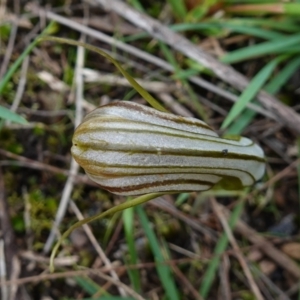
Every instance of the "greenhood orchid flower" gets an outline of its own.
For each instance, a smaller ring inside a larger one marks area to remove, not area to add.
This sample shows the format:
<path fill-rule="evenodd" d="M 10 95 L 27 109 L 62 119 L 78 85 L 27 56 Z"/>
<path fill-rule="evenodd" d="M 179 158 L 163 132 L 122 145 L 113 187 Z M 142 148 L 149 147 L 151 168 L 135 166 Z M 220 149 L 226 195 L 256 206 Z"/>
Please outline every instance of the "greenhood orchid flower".
<path fill-rule="evenodd" d="M 152 108 L 131 102 L 117 101 L 98 108 L 88 114 L 76 130 L 73 138 L 72 155 L 89 177 L 103 188 L 113 193 L 123 195 L 137 195 L 146 193 L 161 192 L 204 191 L 213 187 L 233 190 L 252 185 L 263 176 L 265 169 L 265 162 L 263 150 L 256 144 L 247 138 L 242 137 L 234 140 L 221 138 L 205 123 L 195 118 L 188 118 L 158 111 Z"/>

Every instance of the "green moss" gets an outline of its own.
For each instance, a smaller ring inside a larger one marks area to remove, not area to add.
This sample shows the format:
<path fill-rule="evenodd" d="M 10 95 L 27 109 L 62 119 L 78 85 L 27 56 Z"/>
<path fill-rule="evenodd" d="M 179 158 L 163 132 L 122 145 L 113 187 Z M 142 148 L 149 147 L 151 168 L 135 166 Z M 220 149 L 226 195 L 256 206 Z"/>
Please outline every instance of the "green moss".
<path fill-rule="evenodd" d="M 92 264 L 94 257 L 92 256 L 90 251 L 84 249 L 79 252 L 80 258 L 80 265 L 86 267 L 88 267 Z"/>
<path fill-rule="evenodd" d="M 59 138 L 58 140 L 57 136 L 53 135 L 48 135 L 47 138 L 46 142 L 47 148 L 50 152 L 56 153 L 59 146 Z"/>
<path fill-rule="evenodd" d="M 241 291 L 239 295 L 240 295 L 240 299 L 247 300 L 255 300 L 255 298 L 253 294 L 249 291 Z"/>
<path fill-rule="evenodd" d="M 0 32 L 1 40 L 4 42 L 6 42 L 9 38 L 11 30 L 11 24 L 9 23 L 5 23 L 0 26 Z"/>
<path fill-rule="evenodd" d="M 0 131 L 0 133 L 1 147 L 8 151 L 9 151 L 16 154 L 22 154 L 24 150 L 23 145 L 18 142 L 16 136 L 14 132 L 8 129 L 4 128 Z"/>
<path fill-rule="evenodd" d="M 67 64 L 64 65 L 63 72 L 63 83 L 64 81 L 67 85 L 71 86 L 73 81 L 74 75 L 74 65 L 76 61 L 76 52 L 73 48 L 69 48 L 68 51 L 68 60 Z"/>
<path fill-rule="evenodd" d="M 152 6 L 147 9 L 148 14 L 155 18 L 158 18 L 161 12 L 163 7 L 163 3 L 159 1 L 154 2 L 152 1 L 151 5 Z"/>
<path fill-rule="evenodd" d="M 52 228 L 53 224 L 53 220 L 57 210 L 57 199 L 51 196 L 47 196 L 37 189 L 35 189 L 28 193 L 27 197 L 30 208 L 29 209 L 30 216 L 31 228 L 37 240 L 40 240 L 43 231 L 48 231 Z"/>
<path fill-rule="evenodd" d="M 82 185 L 78 185 L 74 186 L 74 187 L 72 195 L 72 199 L 75 201 L 80 200 L 82 200 L 82 196 L 84 193 L 84 186 Z"/>
<path fill-rule="evenodd" d="M 45 134 L 45 127 L 41 124 L 37 124 L 33 129 L 33 134 L 38 137 L 40 136 L 44 136 Z"/>
<path fill-rule="evenodd" d="M 66 175 L 59 173 L 57 174 L 53 174 L 54 179 L 59 183 L 65 183 L 66 179 Z"/>
<path fill-rule="evenodd" d="M 14 193 L 10 193 L 9 191 L 14 191 L 15 189 L 16 179 L 16 175 L 11 170 L 6 172 L 5 172 L 3 176 L 4 180 L 4 184 L 8 195 L 9 194 L 11 195 L 8 198 L 8 202 L 10 198 L 13 197 Z"/>
<path fill-rule="evenodd" d="M 16 216 L 15 216 L 11 218 L 12 222 L 12 226 L 13 226 L 15 232 L 24 232 L 25 230 L 25 225 L 24 218 L 22 216 L 18 215 Z"/>
<path fill-rule="evenodd" d="M 2 91 L 2 96 L 5 100 L 7 104 L 11 104 L 12 103 L 15 96 L 15 85 L 10 80 L 4 87 Z"/>

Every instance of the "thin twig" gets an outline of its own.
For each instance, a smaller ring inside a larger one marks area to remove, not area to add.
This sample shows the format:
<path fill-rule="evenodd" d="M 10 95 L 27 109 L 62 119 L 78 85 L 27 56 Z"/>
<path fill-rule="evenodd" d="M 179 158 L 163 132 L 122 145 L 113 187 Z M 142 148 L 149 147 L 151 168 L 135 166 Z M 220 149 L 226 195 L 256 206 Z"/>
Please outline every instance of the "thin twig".
<path fill-rule="evenodd" d="M 43 249 L 44 253 L 49 253 L 50 250 L 54 242 L 56 235 L 57 230 L 64 217 L 74 185 L 74 177 L 78 174 L 79 166 L 72 157 L 70 169 L 70 174 L 63 190 L 62 195 L 58 209 L 53 226 L 46 242 Z M 79 125 L 82 119 L 82 109 L 83 87 L 83 80 L 81 71 L 83 67 L 84 63 L 84 51 L 85 51 L 83 47 L 78 47 L 77 53 L 76 68 L 75 72 L 76 92 L 76 103 L 75 120 L 74 124 L 75 128 Z"/>
<path fill-rule="evenodd" d="M 230 262 L 227 254 L 225 252 L 222 256 L 222 261 L 219 272 L 220 280 L 220 295 L 219 299 L 222 300 L 230 300 L 232 299 L 232 295 L 230 287 L 229 270 L 230 272 Z"/>
<path fill-rule="evenodd" d="M 26 241 L 27 249 L 32 249 L 33 245 L 32 225 L 31 218 L 31 209 L 32 209 L 27 190 L 26 186 L 22 187 L 22 197 L 24 201 L 24 207 L 23 218 L 25 227 L 26 237 Z"/>
<path fill-rule="evenodd" d="M 235 226 L 235 231 L 242 235 L 253 244 L 259 248 L 263 252 L 272 259 L 280 266 L 291 274 L 298 279 L 300 278 L 300 269 L 296 263 L 290 258 L 276 248 L 268 241 L 262 236 L 240 219 Z M 227 219 L 230 212 L 224 207 L 221 208 Z"/>
<path fill-rule="evenodd" d="M 5 192 L 5 188 L 1 168 L 0 169 L 0 222 L 1 230 L 3 238 L 6 270 L 6 275 L 9 280 L 17 280 L 20 274 L 21 270 L 20 262 L 17 255 L 18 248 L 15 239 L 13 228 L 11 223 L 8 205 L 6 196 Z M 17 300 L 22 299 L 22 295 L 16 284 L 12 284 L 8 292 L 8 300 Z"/>
<path fill-rule="evenodd" d="M 23 285 L 29 283 L 35 283 L 48 280 L 54 280 L 60 278 L 65 278 L 83 275 L 97 274 L 97 272 L 108 273 L 112 269 L 120 271 L 131 269 L 143 269 L 150 268 L 152 269 L 157 267 L 157 264 L 154 262 L 147 263 L 142 263 L 134 265 L 130 265 L 122 266 L 113 264 L 111 268 L 104 267 L 95 269 L 75 270 L 56 273 L 46 273 L 48 274 L 43 273 L 39 275 L 36 275 L 22 278 L 0 282 L 0 287 L 5 286 L 9 286 L 14 284 L 17 285 Z M 190 263 L 196 261 L 193 259 L 186 258 L 182 259 L 164 261 L 162 264 L 164 265 L 181 264 L 185 264 Z"/>
<path fill-rule="evenodd" d="M 26 56 L 22 64 L 20 78 L 18 85 L 16 94 L 11 107 L 11 111 L 16 112 L 16 111 L 19 106 L 25 89 L 27 78 L 27 74 L 29 63 L 29 56 Z"/>
<path fill-rule="evenodd" d="M 166 104 L 167 108 L 179 115 L 181 116 L 188 117 L 193 117 L 192 113 L 187 109 L 183 106 L 177 101 L 169 94 L 165 92 L 161 92 L 163 93 L 158 93 L 159 98 Z"/>
<path fill-rule="evenodd" d="M 112 268 L 112 265 L 110 261 L 103 250 L 102 249 L 97 241 L 90 228 L 86 223 L 84 226 L 83 224 L 83 229 L 94 247 L 99 256 L 104 263 L 107 268 Z M 70 206 L 74 213 L 78 219 L 79 220 L 83 220 L 84 218 L 82 214 L 76 205 L 75 202 L 71 200 L 70 202 Z M 110 274 L 114 279 L 120 281 L 120 280 L 115 270 L 111 269 Z M 124 297 L 127 295 L 124 290 L 121 287 L 119 290 L 121 295 Z"/>
<path fill-rule="evenodd" d="M 256 277 L 259 277 L 261 281 L 265 284 L 268 289 L 274 293 L 276 293 L 278 297 L 277 299 L 280 300 L 290 300 L 286 293 L 283 292 L 278 286 L 278 285 L 271 281 L 270 278 L 255 266 L 253 265 L 250 266 L 250 267 L 253 273 L 256 274 Z"/>
<path fill-rule="evenodd" d="M 20 257 L 26 260 L 27 261 L 31 261 L 41 263 L 46 265 L 47 267 L 49 264 L 49 257 L 43 256 L 31 251 L 22 251 L 24 252 L 20 252 Z M 65 257 L 58 257 L 54 259 L 54 265 L 58 267 L 67 267 L 74 266 L 74 264 L 78 263 L 79 259 L 79 256 L 67 256 Z"/>
<path fill-rule="evenodd" d="M 257 300 L 262 300 L 264 299 L 256 283 L 242 254 L 239 246 L 235 239 L 224 215 L 220 207 L 221 205 L 220 206 L 212 196 L 211 200 L 212 206 L 221 223 L 226 234 L 232 246 L 235 251 L 235 254 L 242 268 L 249 283 L 251 289 Z"/>
<path fill-rule="evenodd" d="M 121 235 L 123 227 L 123 218 L 119 218 L 119 221 L 115 227 L 110 239 L 107 245 L 105 250 L 105 254 L 108 256 L 115 246 L 118 241 L 121 237 Z M 116 217 L 118 217 L 117 215 Z"/>
<path fill-rule="evenodd" d="M 203 261 L 203 256 L 201 256 L 197 254 L 186 249 L 174 244 L 170 243 L 168 243 L 169 248 L 174 251 L 183 255 L 199 261 Z"/>
<path fill-rule="evenodd" d="M 11 31 L 9 40 L 8 44 L 2 63 L 0 71 L 0 78 L 1 80 L 7 70 L 11 56 L 12 55 L 16 37 L 18 28 L 18 26 L 17 22 L 13 22 L 12 30 Z"/>
<path fill-rule="evenodd" d="M 6 280 L 6 275 L 7 277 L 6 270 L 5 251 L 4 246 L 4 242 L 2 238 L 0 240 L 0 283 L 3 284 Z M 6 300 L 8 300 L 9 294 L 8 288 L 7 286 L 3 286 L 1 289 L 1 299 Z"/>
<path fill-rule="evenodd" d="M 278 173 L 266 182 L 260 187 L 256 190 L 261 191 L 265 189 L 274 184 L 282 178 L 286 177 L 293 169 L 297 167 L 297 166 L 300 162 L 300 158 L 294 161 L 288 166 L 284 169 Z"/>
<path fill-rule="evenodd" d="M 18 161 L 7 161 L 1 160 L 0 162 L 0 166 L 4 166 L 8 165 L 25 167 L 34 169 L 42 171 L 47 171 L 56 174 L 62 174 L 66 176 L 70 176 L 71 174 L 70 170 L 63 169 L 53 166 L 37 161 L 18 155 L 2 149 L 0 149 L 0 155 L 2 155 L 8 158 L 15 159 Z M 80 183 L 85 184 L 96 187 L 98 187 L 98 185 L 92 181 L 85 175 L 81 174 L 74 175 L 74 177 L 75 183 Z"/>
<path fill-rule="evenodd" d="M 85 68 L 84 70 L 83 68 L 84 81 L 88 83 L 91 83 L 95 82 L 114 86 L 122 86 L 131 87 L 131 85 L 126 78 L 112 74 L 109 74 Z M 143 88 L 151 92 L 159 93 L 166 92 L 171 92 L 180 88 L 175 85 L 175 84 L 166 83 L 158 81 L 151 81 L 139 79 L 135 79 L 139 84 L 143 86 Z"/>
<path fill-rule="evenodd" d="M 193 286 L 191 283 L 182 272 L 175 264 L 172 264 L 171 267 L 173 271 L 180 281 L 181 285 L 190 292 L 190 295 L 196 300 L 204 300 L 202 296 L 199 293 Z"/>
<path fill-rule="evenodd" d="M 216 236 L 215 232 L 211 229 L 200 225 L 199 221 L 195 220 L 189 216 L 186 215 L 180 211 L 173 205 L 162 198 L 158 198 L 158 199 L 151 201 L 147 202 L 146 205 L 150 205 L 156 207 L 157 207 L 165 211 L 179 219 L 183 221 L 195 230 L 196 230 L 204 235 L 214 241 L 216 241 Z"/>

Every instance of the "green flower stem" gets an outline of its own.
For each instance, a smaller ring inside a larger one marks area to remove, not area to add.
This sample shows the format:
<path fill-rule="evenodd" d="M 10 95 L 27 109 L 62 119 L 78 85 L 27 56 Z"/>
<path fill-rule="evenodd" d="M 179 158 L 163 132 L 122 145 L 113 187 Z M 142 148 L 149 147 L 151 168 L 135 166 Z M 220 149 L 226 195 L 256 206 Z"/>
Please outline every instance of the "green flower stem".
<path fill-rule="evenodd" d="M 86 218 L 83 220 L 77 222 L 73 225 L 66 231 L 63 234 L 55 245 L 51 253 L 50 260 L 50 272 L 54 272 L 55 267 L 54 266 L 54 259 L 60 246 L 65 238 L 67 238 L 72 231 L 88 223 L 98 219 L 101 219 L 107 216 L 115 213 L 119 211 L 124 210 L 131 207 L 136 206 L 151 200 L 158 197 L 167 194 L 165 193 L 150 193 L 152 194 L 143 195 L 133 199 L 120 204 L 116 206 L 111 208 L 106 211 L 91 217 Z"/>
<path fill-rule="evenodd" d="M 41 42 L 46 40 L 61 43 L 63 43 L 76 46 L 80 46 L 84 47 L 84 48 L 97 53 L 104 57 L 114 64 L 129 82 L 148 103 L 152 106 L 158 110 L 165 112 L 167 112 L 167 110 L 154 98 L 138 83 L 136 81 L 117 61 L 105 52 L 96 47 L 93 46 L 85 43 L 76 41 L 69 39 L 61 38 L 50 36 L 45 36 L 47 37 L 42 37 L 37 40 Z"/>

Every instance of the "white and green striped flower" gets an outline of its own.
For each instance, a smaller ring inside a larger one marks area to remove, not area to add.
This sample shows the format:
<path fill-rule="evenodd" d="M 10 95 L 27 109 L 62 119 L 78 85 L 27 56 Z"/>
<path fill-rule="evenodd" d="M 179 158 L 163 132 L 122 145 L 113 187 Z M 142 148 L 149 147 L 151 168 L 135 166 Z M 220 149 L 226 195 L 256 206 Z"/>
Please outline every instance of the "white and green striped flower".
<path fill-rule="evenodd" d="M 250 140 L 242 137 L 238 140 L 232 140 L 221 138 L 205 123 L 193 118 L 187 118 L 157 111 L 157 110 L 135 103 L 122 101 L 118 101 L 98 108 L 86 116 L 81 125 L 76 129 L 73 139 L 72 153 L 75 159 L 84 169 L 90 178 L 105 189 L 113 193 L 123 195 L 134 195 L 156 192 L 202 191 L 217 186 L 227 189 L 239 189 L 253 184 L 263 176 L 265 169 L 264 153 L 261 148 Z"/>

